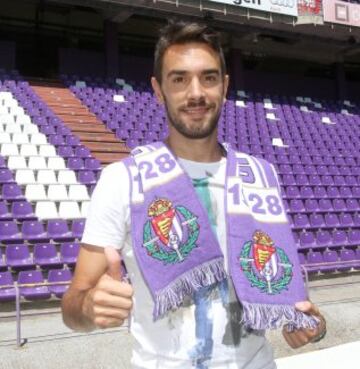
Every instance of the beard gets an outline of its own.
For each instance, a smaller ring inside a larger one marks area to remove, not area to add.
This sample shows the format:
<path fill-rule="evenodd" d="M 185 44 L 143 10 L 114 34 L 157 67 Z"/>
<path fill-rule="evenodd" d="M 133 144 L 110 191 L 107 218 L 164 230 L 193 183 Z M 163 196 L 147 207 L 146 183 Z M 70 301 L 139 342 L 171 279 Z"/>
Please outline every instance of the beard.
<path fill-rule="evenodd" d="M 201 101 L 197 103 L 190 103 L 182 108 L 188 108 L 205 107 L 215 111 L 213 113 L 210 118 L 204 118 L 209 119 L 207 123 L 204 123 L 204 121 L 200 121 L 193 124 L 188 125 L 175 113 L 170 109 L 168 104 L 166 98 L 164 98 L 166 112 L 168 118 L 169 124 L 173 127 L 181 134 L 185 137 L 189 139 L 202 139 L 211 136 L 217 128 L 218 122 L 221 112 L 221 104 L 217 109 L 215 104 L 211 104 L 207 105 L 205 101 Z"/>

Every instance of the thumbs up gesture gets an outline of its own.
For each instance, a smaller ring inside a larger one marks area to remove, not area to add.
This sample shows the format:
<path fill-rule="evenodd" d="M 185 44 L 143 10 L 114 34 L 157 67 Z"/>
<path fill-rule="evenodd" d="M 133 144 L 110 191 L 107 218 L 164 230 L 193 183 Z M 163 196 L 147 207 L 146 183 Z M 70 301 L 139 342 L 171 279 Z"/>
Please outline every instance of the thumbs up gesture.
<path fill-rule="evenodd" d="M 107 328 L 120 326 L 128 317 L 132 307 L 132 302 L 133 288 L 129 283 L 123 280 L 121 269 L 121 258 L 119 254 L 114 248 L 109 247 L 104 249 L 104 253 L 107 265 L 107 270 L 100 278 L 94 288 L 89 291 L 84 300 L 83 307 L 83 313 L 97 328 Z"/>

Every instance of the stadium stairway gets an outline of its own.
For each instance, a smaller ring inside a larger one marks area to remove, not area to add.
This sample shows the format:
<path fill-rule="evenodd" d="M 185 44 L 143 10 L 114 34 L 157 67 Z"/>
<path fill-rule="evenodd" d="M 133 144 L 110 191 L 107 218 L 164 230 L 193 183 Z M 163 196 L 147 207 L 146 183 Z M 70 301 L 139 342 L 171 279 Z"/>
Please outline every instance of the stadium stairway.
<path fill-rule="evenodd" d="M 91 112 L 81 102 L 72 92 L 61 84 L 62 83 L 30 81 L 30 84 L 34 91 L 71 130 L 73 134 L 77 135 L 80 139 L 81 143 L 90 150 L 92 155 L 104 165 L 117 161 L 127 156 L 129 151 L 124 142 L 122 142 Z"/>

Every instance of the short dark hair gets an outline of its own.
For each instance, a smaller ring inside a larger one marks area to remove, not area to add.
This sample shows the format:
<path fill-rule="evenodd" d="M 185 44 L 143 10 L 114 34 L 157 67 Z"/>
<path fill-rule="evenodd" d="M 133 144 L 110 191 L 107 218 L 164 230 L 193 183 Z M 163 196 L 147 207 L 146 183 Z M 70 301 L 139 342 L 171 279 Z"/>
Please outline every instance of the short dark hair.
<path fill-rule="evenodd" d="M 154 75 L 157 81 L 161 84 L 162 77 L 163 57 L 167 49 L 171 46 L 177 44 L 184 44 L 192 42 L 197 42 L 206 44 L 211 48 L 219 55 L 222 75 L 226 75 L 226 67 L 225 60 L 220 38 L 220 34 L 205 24 L 203 24 L 192 22 L 170 20 L 167 25 L 160 29 L 160 36 L 155 48 L 154 61 Z"/>

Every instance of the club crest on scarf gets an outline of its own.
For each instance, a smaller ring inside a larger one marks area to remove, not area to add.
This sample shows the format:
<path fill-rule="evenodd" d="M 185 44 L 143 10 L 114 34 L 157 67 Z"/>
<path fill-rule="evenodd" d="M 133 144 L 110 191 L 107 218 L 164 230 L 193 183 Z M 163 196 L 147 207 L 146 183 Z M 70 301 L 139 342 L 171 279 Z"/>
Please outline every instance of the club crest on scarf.
<path fill-rule="evenodd" d="M 200 229 L 196 216 L 186 208 L 180 205 L 174 207 L 170 200 L 164 198 L 154 199 L 148 208 L 148 215 L 150 218 L 145 224 L 143 230 L 143 245 L 146 249 L 148 255 L 167 264 L 172 264 L 184 261 L 189 254 L 196 246 L 196 242 L 198 238 Z"/>
<path fill-rule="evenodd" d="M 293 273 L 292 272 L 293 266 L 285 252 L 282 248 L 275 246 L 271 237 L 261 230 L 257 230 L 253 233 L 252 240 L 245 243 L 239 256 L 240 266 L 246 277 L 250 282 L 251 286 L 257 288 L 262 292 L 271 295 L 277 294 L 286 289 L 291 281 Z"/>

